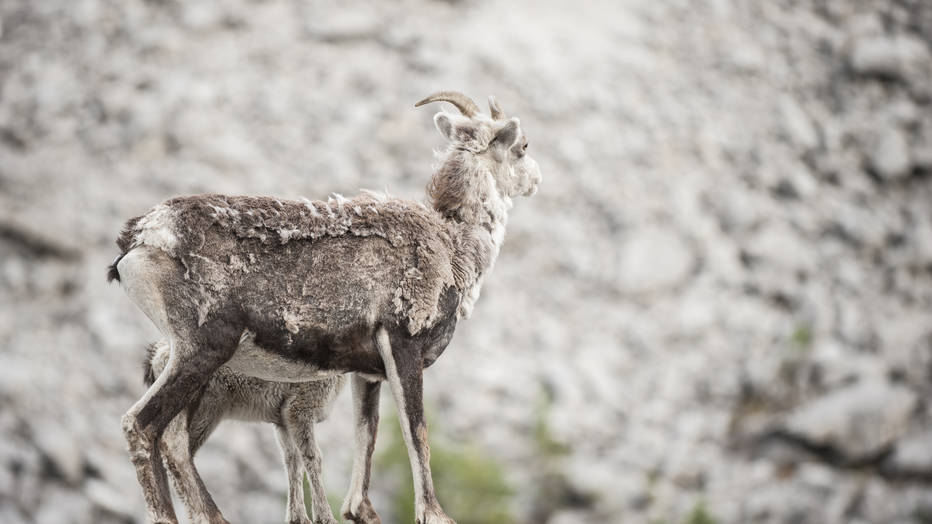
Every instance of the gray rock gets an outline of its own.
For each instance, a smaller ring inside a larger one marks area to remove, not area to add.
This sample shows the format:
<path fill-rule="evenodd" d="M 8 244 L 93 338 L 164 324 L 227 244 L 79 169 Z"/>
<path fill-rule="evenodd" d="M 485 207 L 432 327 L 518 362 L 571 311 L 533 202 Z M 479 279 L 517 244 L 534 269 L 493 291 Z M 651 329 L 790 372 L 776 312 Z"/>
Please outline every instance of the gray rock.
<path fill-rule="evenodd" d="M 927 314 L 905 310 L 896 310 L 895 314 L 891 315 L 883 322 L 878 324 L 878 333 L 885 349 L 883 357 L 886 364 L 885 368 L 903 377 L 908 383 L 920 388 L 925 386 L 928 382 L 932 365 L 932 328 L 929 324 Z M 929 236 L 932 238 L 932 229 Z"/>
<path fill-rule="evenodd" d="M 918 168 L 926 170 L 932 169 L 932 144 L 923 144 L 914 148 L 912 152 L 912 157 L 914 165 Z"/>
<path fill-rule="evenodd" d="M 905 132 L 898 128 L 892 127 L 882 132 L 869 153 L 869 161 L 873 170 L 884 180 L 892 180 L 904 177 L 910 174 L 912 167 L 912 162 L 909 141 Z"/>
<path fill-rule="evenodd" d="M 269 521 L 269 515 L 280 515 L 284 510 L 284 506 L 282 494 L 277 494 L 258 492 L 249 492 L 242 495 L 243 501 L 241 513 L 238 519 L 231 516 L 231 520 L 238 520 L 246 522 L 262 522 Z"/>
<path fill-rule="evenodd" d="M 852 69 L 859 74 L 904 79 L 917 69 L 927 67 L 930 59 L 929 51 L 921 40 L 907 35 L 898 35 L 893 37 L 883 36 L 877 36 L 867 37 L 856 40 L 852 46 L 849 59 Z"/>
<path fill-rule="evenodd" d="M 25 524 L 33 522 L 33 520 L 28 518 L 11 504 L 3 504 L 4 500 L 0 498 L 0 522 L 7 524 Z"/>
<path fill-rule="evenodd" d="M 326 42 L 337 43 L 375 38 L 380 32 L 383 25 L 383 21 L 375 10 L 349 10 L 323 20 L 316 16 L 307 20 L 306 27 L 307 32 L 315 38 Z"/>
<path fill-rule="evenodd" d="M 832 446 L 851 460 L 869 457 L 887 448 L 905 433 L 911 415 L 918 401 L 918 396 L 909 389 L 875 380 L 861 382 L 849 387 L 837 390 L 797 408 L 786 421 L 786 431 L 814 444 Z"/>
<path fill-rule="evenodd" d="M 784 223 L 771 223 L 760 229 L 758 233 L 747 243 L 746 250 L 750 255 L 764 264 L 786 271 L 812 271 L 816 264 L 814 251 L 796 231 Z"/>
<path fill-rule="evenodd" d="M 695 263 L 695 256 L 691 248 L 677 232 L 668 227 L 656 226 L 649 226 L 638 230 L 623 243 L 618 276 L 621 288 L 628 293 L 651 293 L 670 289 L 681 283 L 689 274 Z"/>
<path fill-rule="evenodd" d="M 894 471 L 914 473 L 932 474 L 932 428 L 926 428 L 922 430 L 911 432 L 904 436 L 897 444 L 894 452 L 885 465 Z"/>
<path fill-rule="evenodd" d="M 124 517 L 128 520 L 133 520 L 135 513 L 135 509 L 132 504 L 135 501 L 107 483 L 98 479 L 89 479 L 85 485 L 84 490 L 88 500 L 98 507 L 108 512 L 117 516 Z"/>
<path fill-rule="evenodd" d="M 34 517 L 37 524 L 57 524 L 66 522 L 77 524 L 89 524 L 95 521 L 92 512 L 92 507 L 87 498 L 76 491 L 65 488 L 58 484 L 52 484 L 43 489 L 42 502 L 37 509 Z"/>
<path fill-rule="evenodd" d="M 816 344 L 810 357 L 810 363 L 819 378 L 819 386 L 831 389 L 842 387 L 847 384 L 851 384 L 859 380 L 882 380 L 888 371 L 882 360 L 878 356 L 846 350 L 844 346 L 833 339 Z"/>
<path fill-rule="evenodd" d="M 209 29 L 219 24 L 223 13 L 219 7 L 211 4 L 201 4 L 197 3 L 189 4 L 186 3 L 181 5 L 181 20 L 186 27 L 197 31 L 201 31 Z"/>
<path fill-rule="evenodd" d="M 806 112 L 795 99 L 789 96 L 783 96 L 779 103 L 780 112 L 784 122 L 784 126 L 792 142 L 805 149 L 813 149 L 820 145 L 820 134 L 816 125 Z"/>
<path fill-rule="evenodd" d="M 39 421 L 34 427 L 35 443 L 44 456 L 55 466 L 66 482 L 73 484 L 78 483 L 83 475 L 82 469 L 83 463 L 83 457 L 78 444 L 74 437 L 61 426 L 48 421 Z"/>
<path fill-rule="evenodd" d="M 919 123 L 922 113 L 913 101 L 909 99 L 898 100 L 892 103 L 886 108 L 885 113 L 889 116 L 891 120 L 905 126 L 915 125 Z"/>

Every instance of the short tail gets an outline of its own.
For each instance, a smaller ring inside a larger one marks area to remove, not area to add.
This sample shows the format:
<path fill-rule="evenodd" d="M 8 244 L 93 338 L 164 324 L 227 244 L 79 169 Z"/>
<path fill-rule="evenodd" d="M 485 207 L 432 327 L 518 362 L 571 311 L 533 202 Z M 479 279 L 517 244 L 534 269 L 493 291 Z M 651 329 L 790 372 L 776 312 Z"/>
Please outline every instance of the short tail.
<path fill-rule="evenodd" d="M 108 284 L 114 280 L 120 282 L 121 278 L 117 266 L 121 259 L 133 248 L 134 244 L 135 227 L 142 216 L 129 219 L 123 227 L 116 241 L 117 245 L 121 252 L 108 267 L 107 272 L 107 278 Z"/>
<path fill-rule="evenodd" d="M 156 377 L 154 375 L 152 361 L 155 355 L 157 348 L 157 343 L 151 343 L 146 346 L 146 357 L 143 363 L 143 379 L 146 386 L 151 386 L 154 382 Z"/>
<path fill-rule="evenodd" d="M 119 282 L 121 281 L 119 272 L 117 266 L 126 253 L 120 253 L 114 260 L 107 268 L 107 282 L 110 283 L 115 280 Z"/>

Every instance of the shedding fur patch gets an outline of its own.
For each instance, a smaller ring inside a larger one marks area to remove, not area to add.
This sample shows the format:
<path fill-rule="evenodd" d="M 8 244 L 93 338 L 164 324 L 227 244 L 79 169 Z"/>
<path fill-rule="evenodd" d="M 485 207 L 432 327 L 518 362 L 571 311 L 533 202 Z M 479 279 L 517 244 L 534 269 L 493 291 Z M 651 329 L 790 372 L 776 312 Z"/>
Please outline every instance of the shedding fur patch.
<path fill-rule="evenodd" d="M 145 215 L 128 222 L 119 243 L 128 248 L 144 245 L 160 248 L 183 264 L 186 278 L 194 284 L 199 323 L 204 322 L 232 282 L 253 270 L 253 266 L 264 257 L 274 257 L 297 242 L 310 242 L 323 237 L 381 237 L 393 247 L 415 254 L 402 269 L 403 279 L 395 283 L 393 304 L 397 313 L 412 335 L 433 325 L 437 319 L 439 298 L 445 287 L 454 286 L 460 291 L 474 282 L 480 271 L 474 259 L 488 260 L 488 253 L 463 225 L 446 220 L 439 212 L 422 205 L 371 191 L 350 199 L 334 193 L 327 201 L 292 201 L 263 197 L 208 195 L 175 198 L 158 205 Z M 284 314 L 285 328 L 293 334 L 298 328 L 300 319 Z"/>
<path fill-rule="evenodd" d="M 135 228 L 136 236 L 133 244 L 144 244 L 170 252 L 177 247 L 179 240 L 175 233 L 174 209 L 165 204 L 160 204 L 155 207 L 147 214 L 139 218 Z"/>

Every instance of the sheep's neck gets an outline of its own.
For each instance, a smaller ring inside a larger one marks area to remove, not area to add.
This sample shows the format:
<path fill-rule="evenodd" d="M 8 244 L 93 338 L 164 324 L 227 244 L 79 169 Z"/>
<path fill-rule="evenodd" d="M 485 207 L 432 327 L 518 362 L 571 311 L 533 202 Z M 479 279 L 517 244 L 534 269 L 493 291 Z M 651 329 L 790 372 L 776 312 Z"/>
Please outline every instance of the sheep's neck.
<path fill-rule="evenodd" d="M 468 199 L 451 215 L 446 218 L 461 232 L 460 237 L 476 239 L 482 246 L 482 251 L 488 255 L 481 260 L 471 259 L 464 263 L 470 268 L 470 278 L 463 283 L 459 314 L 460 318 L 468 318 L 476 301 L 479 297 L 484 278 L 493 268 L 504 242 L 509 209 L 513 206 L 511 198 L 500 194 L 491 175 L 487 174 L 486 185 L 487 189 L 481 197 Z"/>

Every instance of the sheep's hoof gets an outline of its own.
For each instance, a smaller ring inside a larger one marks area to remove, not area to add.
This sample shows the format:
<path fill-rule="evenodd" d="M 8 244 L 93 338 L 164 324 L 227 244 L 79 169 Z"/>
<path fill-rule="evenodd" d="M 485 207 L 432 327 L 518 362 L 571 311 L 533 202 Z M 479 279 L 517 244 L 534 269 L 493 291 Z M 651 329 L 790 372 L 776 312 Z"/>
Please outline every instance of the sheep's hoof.
<path fill-rule="evenodd" d="M 428 506 L 417 520 L 417 524 L 456 524 L 456 522 L 451 518 L 447 516 L 439 506 Z"/>
<path fill-rule="evenodd" d="M 355 514 L 349 510 L 344 511 L 343 516 L 344 518 L 357 524 L 381 524 L 381 520 L 375 511 L 369 499 L 365 498 L 358 506 Z"/>

